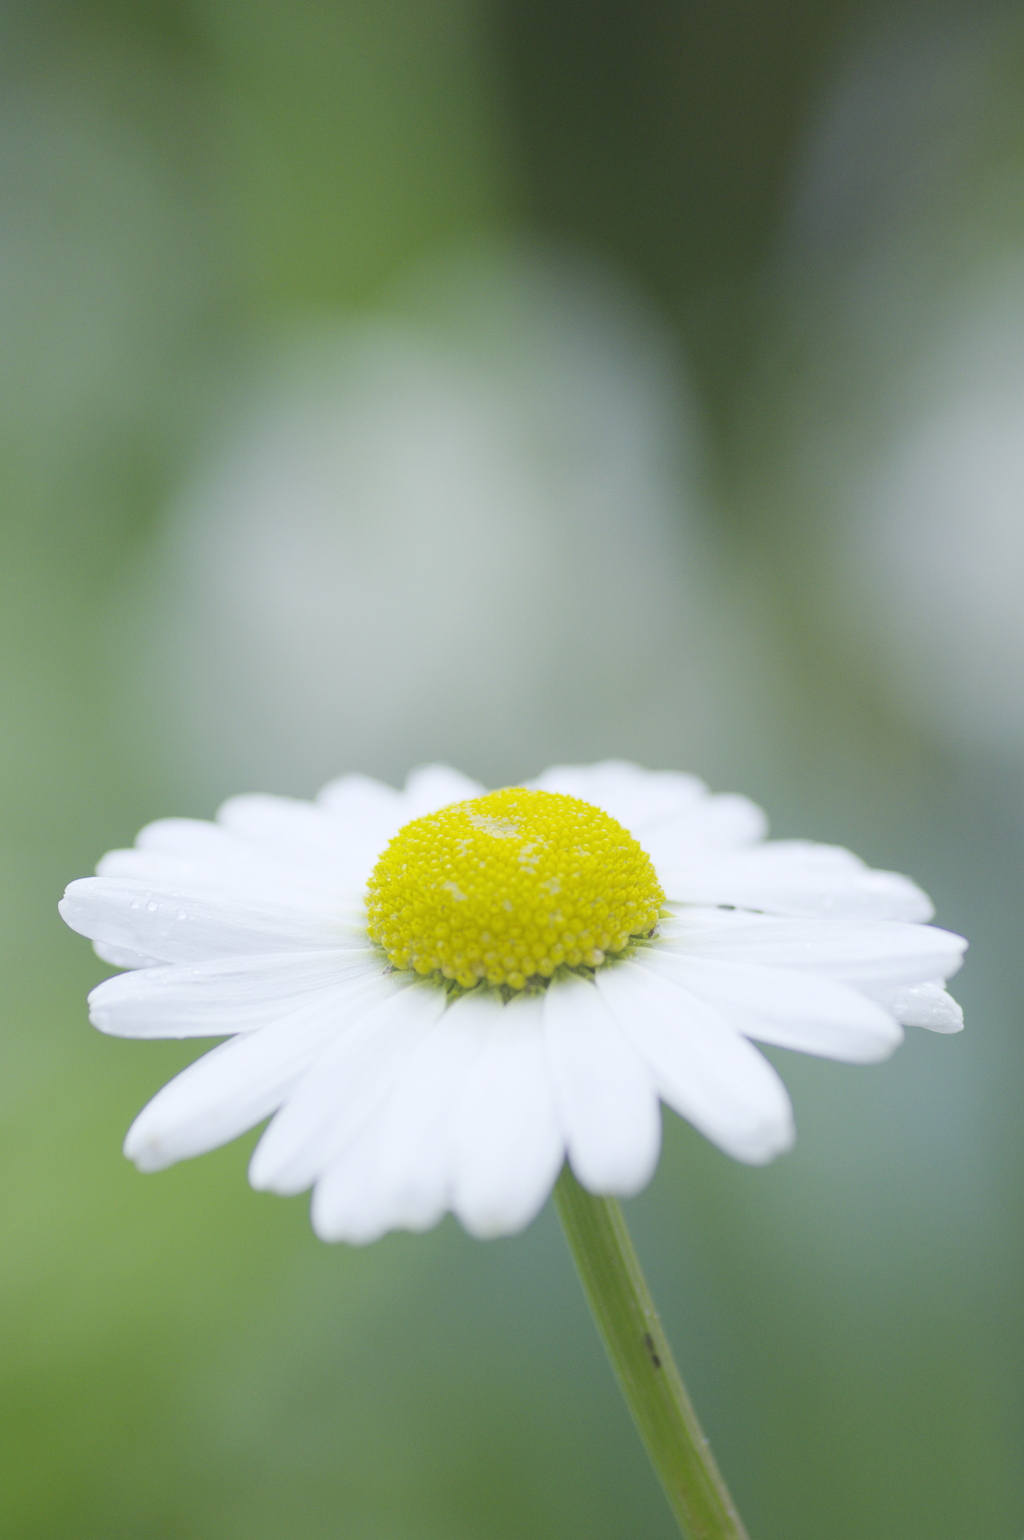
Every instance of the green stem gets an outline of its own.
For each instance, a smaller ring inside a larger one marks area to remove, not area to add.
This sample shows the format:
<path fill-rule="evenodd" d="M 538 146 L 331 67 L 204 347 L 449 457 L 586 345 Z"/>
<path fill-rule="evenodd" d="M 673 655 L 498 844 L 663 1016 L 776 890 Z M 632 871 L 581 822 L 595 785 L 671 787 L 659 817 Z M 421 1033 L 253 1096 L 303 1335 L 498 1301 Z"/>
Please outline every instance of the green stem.
<path fill-rule="evenodd" d="M 691 1540 L 749 1540 L 688 1397 L 645 1280 L 617 1200 L 594 1196 L 581 1187 L 566 1163 L 554 1190 L 554 1201 L 585 1292 L 621 1388 L 683 1534 Z"/>

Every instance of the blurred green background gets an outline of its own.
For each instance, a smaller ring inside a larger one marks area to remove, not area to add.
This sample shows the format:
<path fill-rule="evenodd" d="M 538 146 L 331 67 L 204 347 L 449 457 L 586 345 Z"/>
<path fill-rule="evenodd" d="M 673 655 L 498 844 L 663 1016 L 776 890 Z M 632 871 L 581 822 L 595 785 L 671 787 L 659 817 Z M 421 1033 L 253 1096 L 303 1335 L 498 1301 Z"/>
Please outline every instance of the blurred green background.
<path fill-rule="evenodd" d="M 628 1212 L 688 1382 L 754 1540 L 1018 1540 L 1024 1529 L 1022 1247 L 1024 605 L 1024 32 L 1017 7 L 774 0 L 471 3 L 467 0 L 88 0 L 10 4 L 0 20 L 0 702 L 0 903 L 2 907 L 0 1532 L 14 1540 L 484 1539 L 670 1536 L 672 1524 L 622 1408 L 549 1210 L 520 1238 L 480 1245 L 449 1220 L 427 1237 L 393 1236 L 365 1251 L 324 1247 L 310 1234 L 305 1203 L 252 1194 L 244 1180 L 250 1140 L 156 1177 L 140 1178 L 119 1153 L 133 1114 L 195 1048 L 104 1040 L 87 1026 L 84 993 L 108 971 L 55 917 L 61 888 L 156 815 L 209 816 L 230 791 L 308 793 L 348 768 L 399 779 L 411 764 L 437 756 L 501 785 L 560 759 L 618 756 L 689 769 L 765 803 L 777 831 L 848 844 L 874 864 L 912 872 L 935 897 L 940 922 L 972 937 L 962 1038 L 913 1033 L 891 1064 L 868 1071 L 775 1054 L 797 1106 L 797 1150 L 766 1170 L 741 1169 L 670 1116 L 658 1178 Z"/>

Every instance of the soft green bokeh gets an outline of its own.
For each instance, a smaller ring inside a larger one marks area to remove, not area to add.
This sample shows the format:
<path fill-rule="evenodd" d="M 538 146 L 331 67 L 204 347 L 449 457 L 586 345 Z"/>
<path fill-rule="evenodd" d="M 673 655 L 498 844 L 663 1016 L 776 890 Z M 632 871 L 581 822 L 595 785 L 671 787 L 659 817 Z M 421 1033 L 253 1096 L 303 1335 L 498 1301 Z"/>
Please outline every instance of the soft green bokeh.
<path fill-rule="evenodd" d="M 0 1531 L 14 1540 L 277 1540 L 498 1540 L 670 1536 L 672 1525 L 612 1383 L 550 1210 L 521 1238 L 481 1245 L 449 1221 L 427 1237 L 394 1236 L 364 1251 L 325 1247 L 310 1234 L 305 1203 L 252 1194 L 244 1179 L 250 1140 L 148 1179 L 120 1156 L 122 1131 L 192 1047 L 104 1040 L 86 1025 L 84 993 L 108 972 L 54 914 L 61 888 L 155 815 L 213 812 L 216 765 L 185 775 L 153 726 L 164 704 L 125 693 L 151 638 L 123 600 L 249 359 L 285 327 L 390 304 L 411 264 L 465 241 L 540 231 L 614 264 L 663 308 L 685 357 L 715 496 L 680 497 L 680 521 L 709 522 L 711 611 L 747 617 L 722 687 L 729 731 L 710 730 L 677 682 L 665 684 L 663 720 L 606 745 L 609 753 L 702 752 L 691 768 L 770 807 L 776 831 L 847 843 L 875 864 L 912 871 L 936 898 L 940 921 L 972 937 L 971 965 L 955 990 L 969 1011 L 963 1038 L 914 1034 L 890 1065 L 867 1071 L 774 1054 L 794 1095 L 797 1151 L 763 1172 L 739 1168 L 670 1117 L 658 1178 L 629 1212 L 683 1370 L 755 1540 L 1018 1540 L 1024 1526 L 1020 1357 L 1022 1000 L 1020 766 L 906 720 L 806 598 L 827 561 L 829 503 L 777 421 L 798 422 L 834 352 L 792 300 L 773 254 L 814 121 L 865 8 L 786 5 L 576 8 L 573 4 L 169 3 L 17 6 L 5 12 L 0 115 L 0 710 L 0 956 L 5 984 L 0 1059 L 0 1467 Z M 885 362 L 827 375 L 835 414 L 866 421 Z M 932 209 L 937 230 L 963 224 L 966 165 L 956 161 Z M 1024 186 L 1024 158 L 1009 129 L 997 143 L 1003 186 Z M 1020 110 L 1020 89 L 1010 68 L 999 86 L 1007 122 Z M 696 641 L 692 669 L 720 678 Z M 501 760 L 499 778 L 540 768 Z M 345 712 L 343 679 L 324 709 Z M 827 314 L 832 276 L 816 268 Z"/>

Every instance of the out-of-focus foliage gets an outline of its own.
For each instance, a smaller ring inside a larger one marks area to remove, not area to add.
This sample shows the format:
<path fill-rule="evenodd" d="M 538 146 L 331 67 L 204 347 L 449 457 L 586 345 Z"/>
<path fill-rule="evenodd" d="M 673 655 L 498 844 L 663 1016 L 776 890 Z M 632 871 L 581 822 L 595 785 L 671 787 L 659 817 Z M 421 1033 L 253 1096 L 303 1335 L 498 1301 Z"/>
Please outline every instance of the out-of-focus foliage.
<path fill-rule="evenodd" d="M 356 1252 L 315 1242 L 304 1207 L 248 1191 L 243 1144 L 146 1180 L 118 1152 L 133 1112 L 195 1048 L 104 1040 L 85 1024 L 84 992 L 107 971 L 55 918 L 60 888 L 154 815 L 210 815 L 222 793 L 258 787 L 302 794 L 349 767 L 395 776 L 412 760 L 444 755 L 499 783 L 549 760 L 617 753 L 691 769 L 767 803 L 779 831 L 848 843 L 876 864 L 911 870 L 937 897 L 940 921 L 972 936 L 963 1038 L 912 1037 L 890 1065 L 869 1072 L 775 1055 L 797 1102 L 798 1149 L 764 1172 L 734 1166 L 673 1120 L 656 1184 L 629 1209 L 682 1364 L 755 1540 L 953 1540 L 1024 1532 L 1020 1363 L 1022 1002 L 1020 606 L 1024 154 L 1019 20 L 997 9 L 735 0 L 712 7 L 327 0 L 8 6 L 0 26 L 0 957 L 5 985 L 0 1045 L 0 1465 L 0 1531 L 16 1540 L 463 1539 L 670 1536 L 671 1524 L 610 1378 L 550 1213 L 515 1241 L 470 1243 L 453 1224 Z"/>
<path fill-rule="evenodd" d="M 750 499 L 763 523 L 789 540 L 795 601 L 859 677 L 910 722 L 1019 762 L 1024 746 L 1024 614 L 1019 597 L 1024 558 L 1024 133 L 1019 109 L 1024 82 L 1024 30 L 1018 13 L 968 19 L 945 12 L 928 20 L 904 17 L 874 31 L 854 54 L 809 135 L 799 186 L 774 275 L 779 301 L 774 330 L 747 401 Z"/>

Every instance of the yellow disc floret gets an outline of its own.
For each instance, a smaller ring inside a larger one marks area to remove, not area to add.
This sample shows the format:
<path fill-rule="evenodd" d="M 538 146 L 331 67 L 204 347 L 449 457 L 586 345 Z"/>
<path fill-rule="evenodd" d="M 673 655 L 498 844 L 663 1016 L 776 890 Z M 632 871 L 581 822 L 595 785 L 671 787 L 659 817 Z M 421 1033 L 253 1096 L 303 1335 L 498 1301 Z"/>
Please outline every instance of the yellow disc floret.
<path fill-rule="evenodd" d="M 439 975 L 468 989 L 480 981 L 517 990 L 546 981 L 560 965 L 596 967 L 655 927 L 664 898 L 651 861 L 638 842 L 610 814 L 579 799 L 557 793 L 510 788 L 457 804 L 409 822 L 392 839 L 375 866 L 367 888 L 368 931 L 397 968 Z"/>

